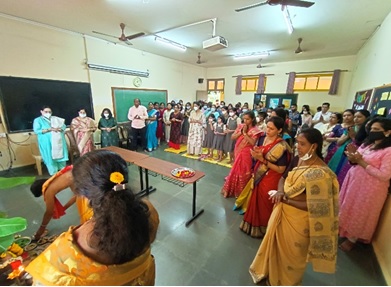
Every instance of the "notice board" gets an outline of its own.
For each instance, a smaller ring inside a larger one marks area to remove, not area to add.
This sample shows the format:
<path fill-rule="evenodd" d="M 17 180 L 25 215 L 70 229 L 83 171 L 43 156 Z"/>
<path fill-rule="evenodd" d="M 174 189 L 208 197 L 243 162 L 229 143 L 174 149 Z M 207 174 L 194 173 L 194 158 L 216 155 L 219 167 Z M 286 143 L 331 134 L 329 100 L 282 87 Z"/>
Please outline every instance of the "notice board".
<path fill-rule="evenodd" d="M 167 90 L 141 89 L 124 88 L 112 87 L 112 98 L 114 110 L 113 112 L 118 123 L 129 122 L 127 115 L 130 107 L 134 105 L 134 99 L 139 98 L 143 106 L 147 107 L 149 102 L 162 102 L 167 103 L 167 97 L 168 95 Z"/>

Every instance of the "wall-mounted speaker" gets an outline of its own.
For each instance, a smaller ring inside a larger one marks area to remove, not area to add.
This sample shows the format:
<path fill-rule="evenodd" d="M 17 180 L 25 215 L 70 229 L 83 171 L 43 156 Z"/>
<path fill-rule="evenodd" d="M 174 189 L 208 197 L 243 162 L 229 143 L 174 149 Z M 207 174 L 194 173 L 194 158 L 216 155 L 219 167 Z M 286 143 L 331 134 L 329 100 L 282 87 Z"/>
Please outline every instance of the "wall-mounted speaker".
<path fill-rule="evenodd" d="M 198 83 L 201 84 L 205 81 L 204 80 L 203 78 L 198 78 Z"/>

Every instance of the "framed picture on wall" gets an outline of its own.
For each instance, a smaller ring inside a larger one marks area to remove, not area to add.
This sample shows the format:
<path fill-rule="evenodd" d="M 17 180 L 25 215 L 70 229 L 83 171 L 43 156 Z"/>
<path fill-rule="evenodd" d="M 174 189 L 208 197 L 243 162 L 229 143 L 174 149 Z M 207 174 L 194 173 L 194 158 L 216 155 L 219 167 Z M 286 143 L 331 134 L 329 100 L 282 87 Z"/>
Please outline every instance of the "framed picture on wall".
<path fill-rule="evenodd" d="M 291 107 L 292 99 L 287 99 L 283 98 L 282 101 L 282 105 L 286 106 L 285 107 L 285 109 L 289 109 Z"/>
<path fill-rule="evenodd" d="M 369 111 L 370 111 L 372 115 L 377 115 L 376 114 L 384 116 L 390 117 L 391 105 L 391 84 L 389 85 L 382 86 L 380 87 L 376 87 L 374 90 L 372 100 L 369 106 Z"/>
<path fill-rule="evenodd" d="M 356 92 L 352 107 L 352 109 L 357 110 L 368 109 L 373 93 L 373 89 L 367 89 L 369 90 L 364 90 Z"/>
<path fill-rule="evenodd" d="M 276 109 L 279 104 L 279 98 L 270 98 L 270 100 L 269 107 L 274 109 L 275 107 Z"/>

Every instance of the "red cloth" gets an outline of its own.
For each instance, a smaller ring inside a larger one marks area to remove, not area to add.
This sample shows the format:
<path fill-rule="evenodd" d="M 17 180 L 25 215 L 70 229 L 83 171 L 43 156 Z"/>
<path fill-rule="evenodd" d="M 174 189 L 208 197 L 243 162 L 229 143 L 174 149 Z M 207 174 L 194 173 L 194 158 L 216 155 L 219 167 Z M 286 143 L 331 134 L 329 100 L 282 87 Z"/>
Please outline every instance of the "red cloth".
<path fill-rule="evenodd" d="M 163 117 L 164 109 L 159 109 L 157 117 L 158 123 L 157 125 L 156 136 L 159 139 L 164 139 L 164 132 L 163 121 Z"/>
<path fill-rule="evenodd" d="M 174 142 L 169 141 L 168 146 L 171 148 L 179 150 L 180 148 L 180 144 L 172 143 Z"/>
<path fill-rule="evenodd" d="M 54 219 L 58 219 L 62 216 L 66 214 L 65 209 L 58 199 L 55 196 L 54 200 L 54 204 L 53 217 Z"/>

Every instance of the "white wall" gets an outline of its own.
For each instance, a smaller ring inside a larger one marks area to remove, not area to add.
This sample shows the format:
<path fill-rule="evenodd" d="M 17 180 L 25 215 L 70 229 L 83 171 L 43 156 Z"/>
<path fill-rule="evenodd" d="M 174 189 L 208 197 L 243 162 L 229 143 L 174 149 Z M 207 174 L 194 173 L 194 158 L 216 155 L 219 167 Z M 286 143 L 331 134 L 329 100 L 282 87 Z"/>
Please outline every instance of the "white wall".
<path fill-rule="evenodd" d="M 1 39 L 0 52 L 0 76 L 9 76 L 83 82 L 91 82 L 95 118 L 99 118 L 101 111 L 104 107 L 112 108 L 111 87 L 133 87 L 133 76 L 122 75 L 96 71 L 89 71 L 84 64 L 87 60 L 92 63 L 120 67 L 125 69 L 144 70 L 150 70 L 150 78 L 143 78 L 143 85 L 139 88 L 168 90 L 168 99 L 181 98 L 187 101 L 195 100 L 197 90 L 206 90 L 206 83 L 198 85 L 198 78 L 206 78 L 206 69 L 199 66 L 186 64 L 181 62 L 146 53 L 121 45 L 117 45 L 100 40 L 53 28 L 11 18 L 0 17 L 0 35 Z M 35 138 L 23 134 L 9 134 L 10 140 L 18 143 L 9 143 L 15 154 L 10 157 L 14 160 L 13 167 L 28 165 L 34 163 L 28 143 Z M 0 167 L 7 168 L 10 162 L 5 138 L 0 138 Z M 0 124 L 0 132 L 6 132 L 5 124 Z M 37 116 L 41 115 L 38 110 Z"/>
<path fill-rule="evenodd" d="M 332 71 L 335 69 L 348 70 L 347 72 L 341 72 L 340 84 L 337 95 L 330 95 L 326 92 L 299 92 L 297 105 L 301 106 L 305 104 L 309 105 L 312 111 L 316 110 L 316 107 L 321 105 L 322 102 L 331 102 L 331 110 L 336 111 L 341 111 L 351 106 L 352 103 L 346 104 L 350 96 L 348 92 L 352 75 L 352 71 L 356 60 L 356 56 L 346 56 L 344 57 L 327 58 L 321 59 L 300 61 L 276 63 L 271 64 L 261 69 L 256 69 L 256 64 L 241 66 L 234 66 L 219 68 L 209 68 L 207 71 L 207 78 L 225 78 L 225 99 L 226 103 L 248 102 L 249 104 L 253 103 L 254 92 L 245 92 L 240 95 L 235 95 L 236 78 L 232 76 L 243 75 L 257 75 L 261 73 L 270 74 L 275 74 L 267 77 L 265 93 L 285 93 L 286 91 L 288 77 L 287 73 L 291 72 Z"/>

